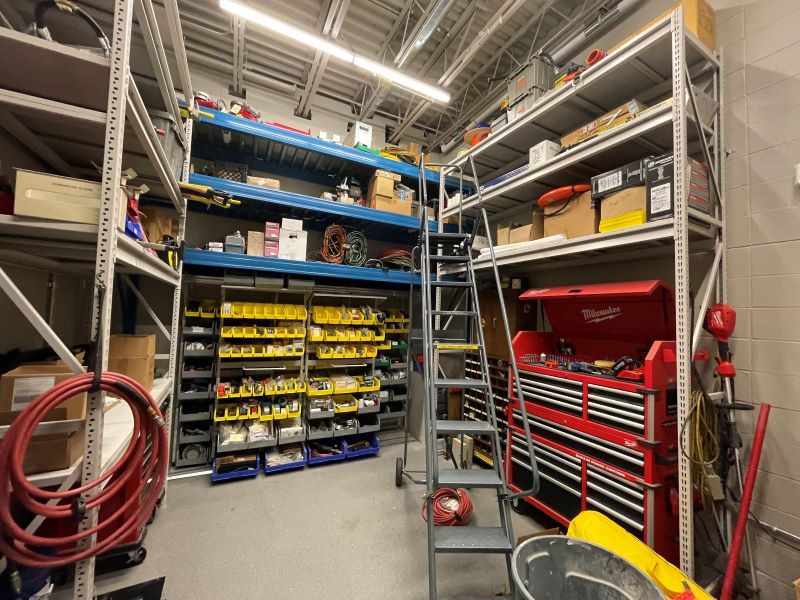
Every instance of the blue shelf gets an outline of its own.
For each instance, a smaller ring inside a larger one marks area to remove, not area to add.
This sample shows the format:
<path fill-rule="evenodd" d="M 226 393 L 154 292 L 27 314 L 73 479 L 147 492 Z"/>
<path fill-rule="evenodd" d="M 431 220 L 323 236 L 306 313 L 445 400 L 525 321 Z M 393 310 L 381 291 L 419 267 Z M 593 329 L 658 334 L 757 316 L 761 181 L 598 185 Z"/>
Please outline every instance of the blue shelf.
<path fill-rule="evenodd" d="M 246 119 L 206 108 L 202 108 L 203 113 L 211 113 L 211 117 L 201 114 L 199 119 L 201 124 L 208 124 L 231 131 L 271 141 L 276 145 L 287 145 L 302 150 L 341 160 L 373 169 L 383 169 L 397 173 L 408 179 L 417 180 L 419 171 L 417 166 L 366 152 L 274 126 Z M 426 179 L 430 182 L 438 185 L 439 176 L 437 172 L 426 170 Z M 448 181 L 448 186 L 457 189 L 457 182 Z M 275 148 L 279 153 L 283 149 Z"/>
<path fill-rule="evenodd" d="M 417 231 L 419 227 L 419 218 L 360 206 L 343 204 L 342 203 L 285 191 L 270 189 L 194 173 L 190 175 L 190 183 L 212 187 L 214 189 L 230 193 L 237 198 L 284 207 L 294 212 L 312 213 L 316 215 L 323 215 L 330 219 L 331 217 L 388 226 Z M 238 217 L 241 208 L 233 207 L 225 212 L 225 216 Z M 436 221 L 429 221 L 429 230 L 436 231 Z"/>
<path fill-rule="evenodd" d="M 221 252 L 213 252 L 195 249 L 186 249 L 184 256 L 184 264 L 188 266 L 265 271 L 301 275 L 345 279 L 351 283 L 360 281 L 393 285 L 410 285 L 410 272 L 395 270 L 386 271 L 378 268 L 361 267 L 321 262 L 299 261 Z M 420 276 L 414 273 L 414 285 L 420 285 Z"/>

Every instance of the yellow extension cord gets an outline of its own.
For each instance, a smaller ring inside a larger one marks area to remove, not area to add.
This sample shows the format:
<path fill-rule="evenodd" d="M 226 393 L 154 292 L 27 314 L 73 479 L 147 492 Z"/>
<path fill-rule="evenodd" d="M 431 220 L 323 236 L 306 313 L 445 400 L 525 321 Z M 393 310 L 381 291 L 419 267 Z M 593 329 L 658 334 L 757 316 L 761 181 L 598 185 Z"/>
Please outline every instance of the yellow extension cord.
<path fill-rule="evenodd" d="M 679 441 L 681 452 L 696 466 L 692 471 L 693 484 L 700 492 L 703 505 L 707 509 L 713 502 L 708 482 L 709 476 L 709 471 L 713 471 L 720 457 L 717 410 L 712 400 L 699 390 L 694 390 L 691 396 L 691 406 L 689 414 L 680 431 Z M 686 448 L 686 442 L 687 426 L 689 435 L 688 454 Z"/>

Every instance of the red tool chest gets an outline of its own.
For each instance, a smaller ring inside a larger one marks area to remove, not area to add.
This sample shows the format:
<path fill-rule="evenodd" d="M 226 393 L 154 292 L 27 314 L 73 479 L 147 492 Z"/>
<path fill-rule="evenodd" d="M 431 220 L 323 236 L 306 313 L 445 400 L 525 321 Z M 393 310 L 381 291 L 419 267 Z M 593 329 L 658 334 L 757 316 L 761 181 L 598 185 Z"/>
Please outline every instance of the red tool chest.
<path fill-rule="evenodd" d="M 513 349 L 541 476 L 540 494 L 525 500 L 565 525 L 582 510 L 596 510 L 609 516 L 669 560 L 677 560 L 677 518 L 671 500 L 677 485 L 677 422 L 674 299 L 670 288 L 658 280 L 528 290 L 519 297 L 524 301 L 539 301 L 550 327 L 548 332 L 521 331 L 513 339 Z M 516 387 L 512 381 L 510 387 L 508 457 L 506 465 L 510 486 L 517 490 L 528 489 L 531 477 Z M 615 361 L 625 355 L 642 362 L 641 381 L 621 380 L 611 375 L 585 372 L 597 360 Z"/>

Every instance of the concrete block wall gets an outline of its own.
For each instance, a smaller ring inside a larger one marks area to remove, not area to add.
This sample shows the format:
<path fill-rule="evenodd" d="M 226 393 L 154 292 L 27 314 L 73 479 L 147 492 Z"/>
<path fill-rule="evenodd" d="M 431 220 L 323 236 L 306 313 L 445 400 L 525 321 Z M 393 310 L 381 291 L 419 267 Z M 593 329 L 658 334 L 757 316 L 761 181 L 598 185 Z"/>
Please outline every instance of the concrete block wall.
<path fill-rule="evenodd" d="M 800 162 L 800 3 L 793 0 L 723 0 L 725 5 L 717 11 L 717 45 L 725 51 L 725 147 L 730 152 L 726 165 L 728 298 L 739 314 L 733 347 L 738 374 L 736 380 L 738 399 L 757 405 L 765 401 L 773 405 L 752 511 L 760 520 L 800 537 L 800 372 L 795 367 L 800 356 L 800 191 L 793 184 L 793 166 Z M 763 599 L 795 600 L 791 582 L 800 576 L 800 553 L 758 531 L 755 537 L 756 560 Z M 739 416 L 747 457 L 756 416 L 755 411 Z"/>

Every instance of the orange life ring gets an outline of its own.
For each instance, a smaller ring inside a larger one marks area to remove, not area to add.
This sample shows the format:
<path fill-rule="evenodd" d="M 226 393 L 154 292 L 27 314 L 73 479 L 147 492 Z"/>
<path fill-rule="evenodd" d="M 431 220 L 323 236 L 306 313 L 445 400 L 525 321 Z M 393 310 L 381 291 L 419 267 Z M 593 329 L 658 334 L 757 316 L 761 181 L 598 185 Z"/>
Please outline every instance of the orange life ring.
<path fill-rule="evenodd" d="M 576 195 L 591 190 L 591 185 L 587 184 L 577 184 L 575 185 L 562 187 L 550 191 L 541 196 L 537 202 L 538 207 L 543 209 L 556 202 L 567 200 Z"/>

